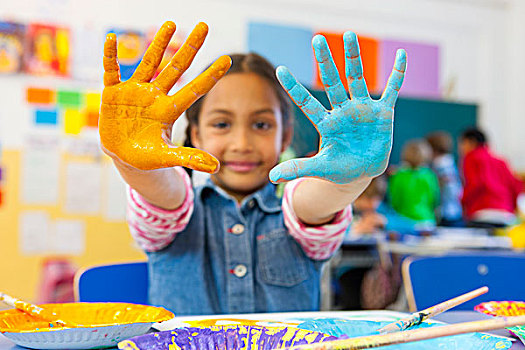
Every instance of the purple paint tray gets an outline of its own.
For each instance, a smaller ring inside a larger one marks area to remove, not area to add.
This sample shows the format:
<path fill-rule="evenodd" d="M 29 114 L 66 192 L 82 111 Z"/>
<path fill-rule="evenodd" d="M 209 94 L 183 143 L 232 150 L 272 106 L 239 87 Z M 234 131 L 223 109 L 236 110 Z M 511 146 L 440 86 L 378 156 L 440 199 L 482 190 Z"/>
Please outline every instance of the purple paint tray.
<path fill-rule="evenodd" d="M 338 338 L 314 331 L 303 330 L 290 327 L 278 327 L 244 326 L 234 326 L 191 327 L 153 333 L 139 336 L 123 341 L 118 344 L 119 349 L 126 350 L 140 350 L 144 349 L 155 350 L 165 349 L 198 350 L 207 350 L 211 349 L 224 350 L 267 350 L 286 347 L 294 345 L 309 344 L 337 339 Z"/>

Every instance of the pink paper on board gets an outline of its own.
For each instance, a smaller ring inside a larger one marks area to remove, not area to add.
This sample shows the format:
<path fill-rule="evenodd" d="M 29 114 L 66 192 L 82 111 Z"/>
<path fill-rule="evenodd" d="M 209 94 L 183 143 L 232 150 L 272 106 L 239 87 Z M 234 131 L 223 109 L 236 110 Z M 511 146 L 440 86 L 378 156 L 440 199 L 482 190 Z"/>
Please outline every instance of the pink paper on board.
<path fill-rule="evenodd" d="M 393 65 L 397 49 L 402 48 L 406 50 L 407 54 L 407 70 L 400 94 L 402 96 L 424 97 L 431 98 L 441 98 L 439 79 L 439 45 L 410 42 L 387 40 L 380 40 L 380 76 L 381 86 L 385 86 L 387 80 L 390 75 Z"/>

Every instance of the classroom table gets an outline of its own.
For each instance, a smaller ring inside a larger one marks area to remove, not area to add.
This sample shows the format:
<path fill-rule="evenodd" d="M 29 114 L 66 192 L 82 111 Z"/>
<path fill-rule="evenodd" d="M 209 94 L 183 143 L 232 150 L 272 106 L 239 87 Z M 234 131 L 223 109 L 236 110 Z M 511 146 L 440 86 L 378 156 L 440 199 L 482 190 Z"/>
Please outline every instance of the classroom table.
<path fill-rule="evenodd" d="M 333 258 L 329 260 L 323 271 L 321 283 L 321 310 L 331 310 L 341 305 L 335 305 L 333 287 L 342 273 L 349 270 L 363 268 L 368 269 L 379 263 L 380 259 L 384 259 L 383 263 L 390 263 L 390 253 L 401 257 L 412 256 L 432 256 L 441 255 L 453 252 L 492 251 L 512 251 L 512 243 L 510 238 L 505 236 L 493 236 L 487 229 L 473 228 L 455 228 L 438 226 L 434 230 L 433 234 L 421 236 L 407 234 L 399 236 L 399 240 L 393 240 L 387 239 L 387 234 L 382 232 L 357 236 L 346 236 L 340 249 Z"/>
<path fill-rule="evenodd" d="M 512 250 L 512 242 L 509 236 L 496 236 L 490 235 L 485 229 L 463 228 L 453 228 L 437 227 L 435 233 L 431 235 L 422 237 L 412 236 L 408 236 L 404 239 L 400 241 L 394 241 L 382 240 L 378 241 L 378 248 L 383 251 L 401 255 L 418 255 L 423 256 L 436 255 L 440 255 L 452 252 L 480 250 L 494 250 L 507 251 Z"/>
<path fill-rule="evenodd" d="M 481 320 L 493 318 L 491 316 L 474 311 L 449 311 L 433 317 L 434 320 L 440 321 L 451 324 L 465 322 Z M 488 333 L 496 335 L 509 337 L 509 332 L 505 329 L 499 329 L 492 331 L 486 333 Z M 525 349 L 525 345 L 519 340 L 514 338 L 515 340 L 511 348 L 513 350 L 521 349 Z"/>
<path fill-rule="evenodd" d="M 506 236 L 491 236 L 488 230 L 476 228 L 462 228 L 436 227 L 433 234 L 421 236 L 413 235 L 404 235 L 400 236 L 399 240 L 393 240 L 387 239 L 387 233 L 378 233 L 356 237 L 346 237 L 343 242 L 340 250 L 341 255 L 337 261 L 337 265 L 349 265 L 355 267 L 371 267 L 378 259 L 378 249 L 386 253 L 392 253 L 402 255 L 439 255 L 451 252 L 479 250 L 512 250 L 512 243 L 510 238 Z"/>
<path fill-rule="evenodd" d="M 401 317 L 407 314 L 391 311 L 336 311 L 334 312 L 318 312 L 296 313 L 262 314 L 227 315 L 213 316 L 209 316 L 209 318 L 229 319 L 227 318 L 236 319 L 242 318 L 253 319 L 271 319 L 292 317 L 337 317 L 346 315 L 350 315 L 356 319 L 367 319 L 377 317 L 385 319 L 389 317 L 393 319 Z M 490 318 L 491 317 L 474 311 L 448 311 L 433 318 L 436 320 L 451 323 L 465 322 Z M 196 319 L 202 320 L 205 316 L 195 316 L 191 317 L 179 317 L 161 324 L 158 330 L 167 330 L 172 329 L 178 326 L 184 326 L 185 321 Z M 22 350 L 27 348 L 17 346 L 3 335 L 0 335 L 0 350 Z M 510 349 L 514 350 L 525 349 L 525 346 L 517 339 Z M 489 332 L 498 335 L 508 336 L 508 332 L 505 329 Z"/>

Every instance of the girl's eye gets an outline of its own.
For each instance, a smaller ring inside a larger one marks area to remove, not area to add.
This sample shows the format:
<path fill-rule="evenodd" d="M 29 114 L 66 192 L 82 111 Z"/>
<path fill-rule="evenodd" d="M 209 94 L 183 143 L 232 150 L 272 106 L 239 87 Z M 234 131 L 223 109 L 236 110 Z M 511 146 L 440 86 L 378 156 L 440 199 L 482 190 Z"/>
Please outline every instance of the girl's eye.
<path fill-rule="evenodd" d="M 228 128 L 230 124 L 226 122 L 222 121 L 221 122 L 217 122 L 213 124 L 213 127 L 219 129 L 224 129 Z"/>
<path fill-rule="evenodd" d="M 259 121 L 254 123 L 254 128 L 257 130 L 268 130 L 272 127 L 271 124 L 263 121 Z"/>

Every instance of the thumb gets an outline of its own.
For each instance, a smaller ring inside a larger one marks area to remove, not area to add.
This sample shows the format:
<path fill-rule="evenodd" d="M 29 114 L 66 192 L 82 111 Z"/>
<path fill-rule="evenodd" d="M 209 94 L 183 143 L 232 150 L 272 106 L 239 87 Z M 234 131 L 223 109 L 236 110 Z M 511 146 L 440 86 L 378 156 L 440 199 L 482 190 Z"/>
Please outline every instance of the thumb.
<path fill-rule="evenodd" d="M 286 161 L 274 167 L 270 172 L 269 176 L 270 180 L 274 183 L 280 183 L 290 181 L 301 177 L 310 176 L 314 175 L 313 158 L 301 158 L 299 159 L 294 159 Z"/>

